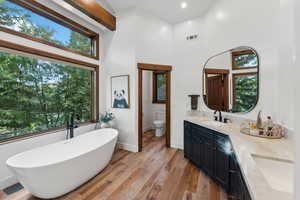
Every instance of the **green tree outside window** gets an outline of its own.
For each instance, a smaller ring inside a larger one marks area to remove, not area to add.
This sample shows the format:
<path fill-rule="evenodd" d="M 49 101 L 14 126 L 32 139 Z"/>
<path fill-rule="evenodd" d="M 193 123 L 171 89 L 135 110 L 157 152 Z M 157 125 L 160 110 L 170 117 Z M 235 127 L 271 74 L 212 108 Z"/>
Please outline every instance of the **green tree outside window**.
<path fill-rule="evenodd" d="M 0 140 L 22 135 L 61 127 L 65 125 L 65 119 L 74 111 L 80 115 L 80 122 L 88 122 L 92 120 L 92 103 L 93 73 L 89 70 L 26 57 L 8 53 L 0 52 Z M 35 23 L 43 18 L 36 18 L 36 14 L 25 10 L 21 7 L 16 6 L 8 1 L 0 0 L 0 25 L 8 27 L 16 28 L 21 32 L 42 39 L 64 45 L 71 48 L 87 53 L 91 53 L 91 43 L 90 39 L 76 32 L 71 31 L 67 32 L 68 38 L 57 31 L 60 27 L 54 25 L 50 26 L 47 25 L 49 20 L 44 23 Z"/>

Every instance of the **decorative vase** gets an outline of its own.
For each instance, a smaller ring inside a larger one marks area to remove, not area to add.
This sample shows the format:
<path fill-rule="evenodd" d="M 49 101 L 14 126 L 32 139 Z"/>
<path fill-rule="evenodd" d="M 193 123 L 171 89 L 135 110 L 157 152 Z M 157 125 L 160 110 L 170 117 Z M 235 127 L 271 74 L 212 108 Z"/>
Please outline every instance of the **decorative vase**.
<path fill-rule="evenodd" d="M 100 129 L 111 128 L 110 124 L 108 123 L 110 122 L 104 123 L 106 122 L 102 122 L 100 126 L 102 128 Z"/>
<path fill-rule="evenodd" d="M 114 121 L 115 120 L 110 120 L 112 121 L 105 122 L 101 122 L 100 128 L 101 126 L 102 130 L 104 128 L 113 128 L 115 124 Z"/>
<path fill-rule="evenodd" d="M 112 120 L 108 122 L 108 123 L 110 127 L 108 128 L 114 128 L 115 124 L 115 120 Z"/>

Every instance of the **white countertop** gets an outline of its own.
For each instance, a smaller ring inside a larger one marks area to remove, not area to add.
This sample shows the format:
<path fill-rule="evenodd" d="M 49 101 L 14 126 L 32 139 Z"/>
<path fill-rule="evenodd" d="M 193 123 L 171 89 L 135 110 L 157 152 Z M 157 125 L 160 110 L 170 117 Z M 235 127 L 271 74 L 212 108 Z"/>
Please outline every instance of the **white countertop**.
<path fill-rule="evenodd" d="M 278 168 L 277 164 L 283 166 L 287 165 L 294 166 L 295 157 L 294 146 L 292 141 L 288 139 L 267 139 L 250 136 L 240 133 L 240 126 L 233 124 L 225 124 L 219 123 L 205 117 L 191 116 L 187 116 L 185 120 L 211 129 L 222 133 L 229 136 L 231 140 L 235 153 L 243 174 L 249 190 L 253 199 L 254 200 L 294 200 L 294 196 L 292 192 L 285 192 L 291 189 L 294 184 L 293 180 L 287 180 L 289 184 L 285 184 L 281 177 L 287 178 L 288 175 L 286 170 L 281 170 L 275 171 L 278 169 L 286 169 L 284 168 Z M 263 170 L 264 166 L 267 170 Z"/>

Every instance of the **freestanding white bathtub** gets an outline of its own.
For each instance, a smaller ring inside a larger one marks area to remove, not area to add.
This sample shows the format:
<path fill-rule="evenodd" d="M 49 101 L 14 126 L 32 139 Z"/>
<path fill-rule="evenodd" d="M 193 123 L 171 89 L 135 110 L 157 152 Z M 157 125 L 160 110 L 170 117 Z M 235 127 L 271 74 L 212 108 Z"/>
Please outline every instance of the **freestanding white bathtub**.
<path fill-rule="evenodd" d="M 111 159 L 117 141 L 118 131 L 114 129 L 100 129 L 81 135 L 70 140 L 63 141 L 21 153 L 12 157 L 7 160 L 7 166 L 13 173 L 23 186 L 33 194 L 34 196 L 45 199 L 52 199 L 66 194 L 75 189 L 95 176 L 107 166 Z"/>

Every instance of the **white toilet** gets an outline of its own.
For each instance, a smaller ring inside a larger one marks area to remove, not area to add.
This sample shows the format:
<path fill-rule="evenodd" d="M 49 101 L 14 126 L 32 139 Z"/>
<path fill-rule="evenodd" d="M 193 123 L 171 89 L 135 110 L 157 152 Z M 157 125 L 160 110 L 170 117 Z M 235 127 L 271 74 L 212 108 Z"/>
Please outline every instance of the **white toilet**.
<path fill-rule="evenodd" d="M 155 129 L 155 135 L 156 137 L 160 137 L 164 135 L 165 133 L 165 112 L 160 111 L 156 111 L 154 114 L 154 120 L 153 124 Z"/>

